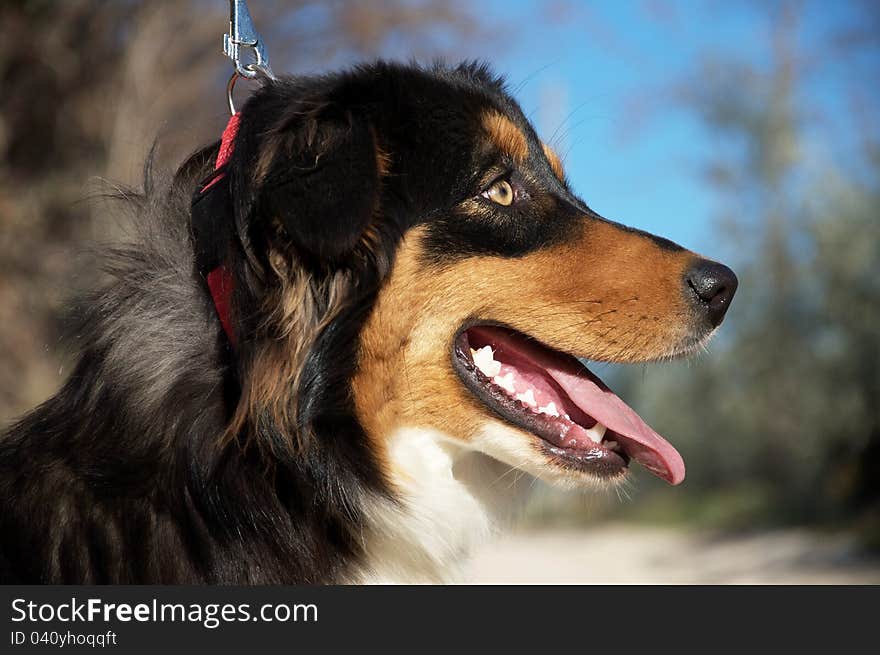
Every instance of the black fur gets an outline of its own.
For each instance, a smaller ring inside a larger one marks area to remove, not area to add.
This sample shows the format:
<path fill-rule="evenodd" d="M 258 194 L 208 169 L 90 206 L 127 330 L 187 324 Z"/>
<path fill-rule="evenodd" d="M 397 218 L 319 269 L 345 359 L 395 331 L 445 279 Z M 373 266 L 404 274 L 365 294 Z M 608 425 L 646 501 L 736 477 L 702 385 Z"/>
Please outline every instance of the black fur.
<path fill-rule="evenodd" d="M 314 78 L 289 78 L 264 86 L 247 102 L 226 179 L 233 202 L 231 238 L 223 256 L 237 281 L 233 307 L 237 345 L 229 348 L 195 265 L 189 222 L 190 197 L 211 170 L 217 144 L 196 154 L 169 180 L 148 173 L 143 193 L 126 195 L 137 237 L 130 244 L 106 253 L 107 283 L 77 306 L 73 338 L 80 355 L 75 370 L 57 394 L 12 426 L 0 441 L 0 581 L 8 583 L 317 583 L 344 580 L 359 561 L 363 520 L 359 507 L 365 494 L 390 494 L 352 407 L 349 381 L 355 366 L 357 338 L 404 232 L 416 223 L 431 223 L 430 260 L 487 252 L 514 256 L 561 238 L 584 209 L 535 153 L 523 188 L 553 187 L 559 207 L 527 210 L 534 215 L 555 214 L 556 223 L 537 225 L 519 209 L 488 208 L 498 222 L 513 221 L 523 229 L 490 231 L 483 218 L 456 214 L 451 208 L 480 193 L 476 172 L 496 167 L 503 174 L 511 165 L 479 145 L 480 111 L 493 106 L 518 122 L 536 154 L 540 143 L 501 83 L 482 66 L 420 68 L 380 63 L 340 74 Z M 332 320 L 312 335 L 294 387 L 287 390 L 292 417 L 276 407 L 241 408 L 261 362 L 276 352 L 284 330 L 269 307 L 283 285 L 272 252 L 306 271 L 310 281 L 308 301 L 318 319 L 331 310 L 330 284 L 343 289 Z M 388 154 L 388 170 L 381 176 L 377 148 Z"/>

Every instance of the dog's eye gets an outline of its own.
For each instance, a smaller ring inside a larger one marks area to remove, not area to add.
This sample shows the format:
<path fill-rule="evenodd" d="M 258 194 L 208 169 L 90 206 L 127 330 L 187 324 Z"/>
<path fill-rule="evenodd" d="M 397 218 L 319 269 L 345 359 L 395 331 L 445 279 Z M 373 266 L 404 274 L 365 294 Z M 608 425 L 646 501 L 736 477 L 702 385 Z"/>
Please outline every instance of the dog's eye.
<path fill-rule="evenodd" d="M 503 179 L 495 182 L 487 189 L 482 194 L 482 196 L 502 206 L 508 206 L 512 204 L 515 198 L 514 190 L 509 181 Z"/>

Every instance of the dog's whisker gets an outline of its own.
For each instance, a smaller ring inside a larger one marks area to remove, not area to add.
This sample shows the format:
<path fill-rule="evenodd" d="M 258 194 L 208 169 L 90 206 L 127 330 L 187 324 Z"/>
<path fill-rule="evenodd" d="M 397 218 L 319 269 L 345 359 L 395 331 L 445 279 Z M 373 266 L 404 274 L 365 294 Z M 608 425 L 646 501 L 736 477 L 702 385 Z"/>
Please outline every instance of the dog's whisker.
<path fill-rule="evenodd" d="M 591 102 L 590 100 L 585 100 L 574 107 L 560 122 L 551 134 L 548 140 L 548 143 L 555 144 L 557 135 L 577 112 L 581 110 Z"/>

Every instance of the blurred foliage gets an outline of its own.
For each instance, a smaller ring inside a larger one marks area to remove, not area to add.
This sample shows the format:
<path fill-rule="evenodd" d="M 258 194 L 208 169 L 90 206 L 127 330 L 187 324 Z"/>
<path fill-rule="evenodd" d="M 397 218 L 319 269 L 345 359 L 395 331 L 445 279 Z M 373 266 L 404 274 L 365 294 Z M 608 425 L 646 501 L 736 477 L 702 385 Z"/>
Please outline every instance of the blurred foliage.
<path fill-rule="evenodd" d="M 77 279 L 88 269 L 73 255 L 94 239 L 111 236 L 119 227 L 95 199 L 112 184 L 139 184 L 144 160 L 155 140 L 159 146 L 155 159 L 161 168 L 173 166 L 195 148 L 218 138 L 226 121 L 225 84 L 231 69 L 219 46 L 229 18 L 226 0 L 118 0 L 8 0 L 0 4 L 0 180 L 0 380 L 0 424 L 48 397 L 63 379 L 58 342 L 63 302 L 75 289 L 90 282 Z M 461 57 L 478 24 L 465 3 L 442 0 L 385 0 L 381 2 L 264 0 L 250 3 L 252 16 L 268 44 L 275 72 L 312 72 L 344 64 L 355 58 L 382 56 L 427 57 L 453 53 Z M 248 84 L 239 84 L 236 91 L 244 95 Z"/>

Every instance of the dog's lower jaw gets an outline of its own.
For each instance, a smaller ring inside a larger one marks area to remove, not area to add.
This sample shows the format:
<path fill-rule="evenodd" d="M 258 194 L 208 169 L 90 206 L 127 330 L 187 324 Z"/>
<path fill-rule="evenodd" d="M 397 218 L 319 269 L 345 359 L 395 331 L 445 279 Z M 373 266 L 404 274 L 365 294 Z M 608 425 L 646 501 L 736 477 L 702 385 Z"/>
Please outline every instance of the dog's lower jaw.
<path fill-rule="evenodd" d="M 515 518 L 533 486 L 532 477 L 482 453 L 469 448 L 438 431 L 424 428 L 405 428 L 397 431 L 388 442 L 388 454 L 395 499 L 373 497 L 365 503 L 364 561 L 351 581 L 370 584 L 392 583 L 419 584 L 455 582 L 461 578 L 462 566 L 471 551 Z"/>

